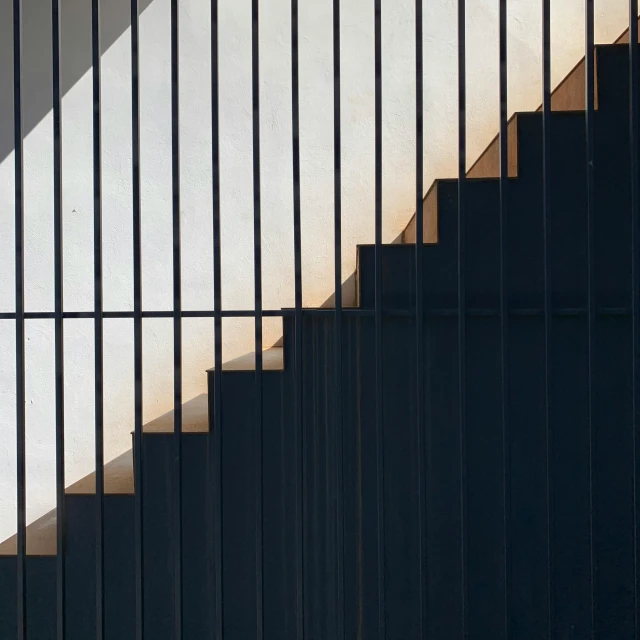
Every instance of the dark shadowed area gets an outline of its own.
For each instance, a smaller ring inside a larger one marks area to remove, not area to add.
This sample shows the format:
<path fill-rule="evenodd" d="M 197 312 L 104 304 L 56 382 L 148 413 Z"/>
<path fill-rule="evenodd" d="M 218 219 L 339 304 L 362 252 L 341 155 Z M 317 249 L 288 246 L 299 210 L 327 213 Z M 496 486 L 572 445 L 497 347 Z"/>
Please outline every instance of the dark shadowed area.
<path fill-rule="evenodd" d="M 45 117 L 52 107 L 52 20 L 50 0 L 31 0 L 23 3 L 23 63 L 22 67 L 23 87 L 22 109 L 23 115 L 23 128 L 25 136 Z M 87 0 L 61 0 L 62 29 L 61 78 L 63 96 L 91 67 L 91 2 Z M 3 0 L 0 4 L 0 114 L 0 163 L 10 154 L 14 145 L 14 122 L 13 111 L 14 89 L 13 64 L 13 8 L 11 0 Z M 101 20 L 102 52 L 106 51 L 130 26 L 131 0 L 110 0 L 101 3 Z M 151 4 L 152 0 L 139 0 L 141 13 Z"/>

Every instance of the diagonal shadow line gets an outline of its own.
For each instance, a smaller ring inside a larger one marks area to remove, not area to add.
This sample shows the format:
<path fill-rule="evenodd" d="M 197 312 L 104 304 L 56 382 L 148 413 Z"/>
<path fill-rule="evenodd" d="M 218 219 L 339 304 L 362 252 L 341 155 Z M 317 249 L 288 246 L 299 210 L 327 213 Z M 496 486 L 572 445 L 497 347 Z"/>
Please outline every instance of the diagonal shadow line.
<path fill-rule="evenodd" d="M 22 103 L 24 136 L 32 131 L 52 109 L 52 69 L 51 0 L 30 0 L 23 3 L 23 98 Z M 62 95 L 66 94 L 91 67 L 91 3 L 87 0 L 61 0 L 61 71 Z M 13 27 L 12 4 L 9 0 L 0 0 L 0 164 L 10 155 L 14 148 L 13 87 Z M 103 55 L 130 26 L 130 0 L 106 0 L 101 3 L 101 30 Z M 154 0 L 139 0 L 140 12 L 145 11 Z"/>

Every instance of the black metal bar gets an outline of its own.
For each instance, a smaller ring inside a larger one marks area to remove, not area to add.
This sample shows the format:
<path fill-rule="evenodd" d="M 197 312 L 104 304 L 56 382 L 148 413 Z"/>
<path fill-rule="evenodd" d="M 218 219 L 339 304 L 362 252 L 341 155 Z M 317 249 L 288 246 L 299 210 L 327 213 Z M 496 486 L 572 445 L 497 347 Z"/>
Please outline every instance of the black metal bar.
<path fill-rule="evenodd" d="M 587 295 L 588 317 L 588 383 L 587 387 L 588 401 L 589 461 L 589 535 L 590 557 L 590 616 L 591 638 L 595 640 L 596 634 L 595 612 L 596 608 L 596 576 L 594 528 L 593 455 L 595 440 L 593 417 L 594 344 L 595 328 L 595 302 L 594 279 L 595 247 L 595 206 L 594 202 L 595 192 L 594 107 L 595 94 L 594 89 L 594 58 L 595 54 L 594 41 L 594 0 L 585 0 L 585 113 L 586 145 L 587 205 Z"/>
<path fill-rule="evenodd" d="M 93 114 L 93 186 L 94 208 L 94 314 L 95 372 L 95 453 L 96 475 L 96 640 L 101 640 L 104 636 L 104 441 L 103 342 L 102 223 L 102 185 L 101 112 L 101 67 L 100 0 L 92 0 L 92 54 Z"/>
<path fill-rule="evenodd" d="M 584 316 L 588 314 L 588 307 L 557 307 L 552 310 L 552 317 Z M 596 316 L 632 316 L 631 307 L 595 307 Z M 520 307 L 512 305 L 508 311 L 509 317 L 520 316 L 544 316 L 544 308 Z M 466 317 L 482 317 L 500 316 L 500 311 L 499 307 L 473 308 L 469 306 L 466 310 Z M 458 306 L 449 308 L 426 307 L 424 311 L 425 317 L 458 316 Z M 343 308 L 343 317 L 375 317 L 375 309 Z M 382 309 L 382 317 L 415 317 L 415 309 L 396 309 Z M 322 317 L 334 317 L 335 313 L 334 309 L 315 308 L 302 309 L 303 316 Z M 285 309 L 281 310 L 264 310 L 261 317 L 295 317 L 295 309 Z M 96 315 L 92 312 L 63 312 L 62 319 L 93 319 Z M 230 310 L 221 312 L 222 318 L 253 318 L 256 313 Z M 102 316 L 106 319 L 134 319 L 134 312 L 126 312 L 104 312 Z M 215 311 L 197 312 L 183 312 L 179 315 L 183 318 L 215 318 Z M 55 312 L 28 312 L 24 314 L 26 319 L 55 319 Z M 174 312 L 154 311 L 144 311 L 141 318 L 172 318 Z M 0 313 L 0 320 L 16 320 L 16 312 Z"/>
<path fill-rule="evenodd" d="M 292 148 L 294 238 L 295 322 L 295 426 L 296 510 L 296 532 L 295 536 L 296 562 L 296 637 L 301 640 L 305 637 L 304 619 L 304 538 L 303 534 L 304 522 L 304 491 L 306 471 L 305 454 L 305 439 L 303 419 L 303 387 L 302 383 L 303 323 L 302 302 L 301 209 L 300 154 L 299 62 L 299 23 L 298 0 L 291 0 L 292 95 Z"/>
<path fill-rule="evenodd" d="M 428 633 L 427 560 L 426 530 L 427 526 L 426 491 L 427 474 L 425 465 L 426 457 L 424 432 L 425 428 L 425 404 L 424 400 L 425 388 L 425 370 L 423 266 L 424 216 L 423 200 L 424 196 L 424 157 L 423 88 L 423 5 L 422 0 L 415 0 L 415 34 L 416 126 L 416 189 L 415 196 L 416 218 L 415 270 L 416 288 L 416 444 L 419 517 L 418 522 L 418 552 L 420 627 L 420 638 L 426 638 Z"/>
<path fill-rule="evenodd" d="M 547 537 L 547 575 L 548 639 L 554 638 L 553 587 L 553 485 L 552 457 L 553 445 L 550 404 L 551 398 L 551 381 L 550 362 L 552 306 L 551 301 L 551 273 L 550 250 L 551 233 L 550 184 L 550 129 L 551 123 L 550 52 L 550 0 L 543 0 L 542 18 L 543 32 L 543 58 L 542 63 L 543 85 L 543 101 L 542 105 L 543 121 L 543 244 L 544 262 L 543 266 L 544 276 L 544 333 L 545 411 L 546 469 L 547 513 L 546 531 Z"/>
<path fill-rule="evenodd" d="M 458 358 L 459 380 L 459 436 L 460 458 L 460 505 L 461 527 L 461 580 L 462 634 L 463 638 L 468 638 L 468 623 L 467 520 L 466 415 L 466 293 L 465 254 L 465 229 L 466 135 L 466 14 L 465 0 L 458 0 L 458 141 L 459 145 L 458 156 L 458 242 L 457 246 L 458 296 Z"/>
<path fill-rule="evenodd" d="M 503 461 L 503 498 L 504 574 L 504 618 L 505 640 L 509 640 L 511 633 L 510 613 L 511 607 L 511 523 L 510 516 L 511 504 L 510 481 L 511 476 L 510 453 L 511 444 L 509 426 L 508 395 L 508 320 L 509 314 L 508 291 L 508 222 L 507 201 L 508 175 L 508 92 L 507 75 L 508 71 L 507 60 L 508 35 L 507 28 L 507 0 L 500 0 L 499 17 L 499 68 L 500 118 L 499 152 L 500 170 L 500 313 L 501 355 L 501 370 Z"/>
<path fill-rule="evenodd" d="M 65 440 L 64 417 L 64 339 L 62 314 L 63 310 L 63 228 L 62 205 L 62 164 L 60 58 L 61 52 L 60 39 L 61 17 L 59 0 L 52 0 L 52 78 L 54 189 L 54 285 L 55 307 L 55 386 L 56 408 L 56 512 L 57 522 L 56 587 L 56 614 L 57 640 L 65 640 L 65 526 L 65 463 L 64 444 Z"/>
<path fill-rule="evenodd" d="M 24 183 L 22 100 L 22 58 L 23 50 L 22 33 L 23 29 L 22 16 L 22 0 L 13 0 L 13 70 L 14 92 L 14 154 L 15 166 L 15 258 L 16 352 L 16 446 L 17 468 L 17 618 L 18 640 L 26 640 L 27 628 L 26 573 L 26 427 L 25 404 L 25 337 L 24 272 L 24 203 L 23 199 Z"/>
<path fill-rule="evenodd" d="M 172 217 L 173 239 L 173 324 L 174 396 L 174 565 L 174 636 L 176 640 L 181 640 L 182 636 L 182 452 L 182 320 L 180 213 L 180 176 L 179 85 L 179 0 L 171 0 L 171 118 L 172 156 Z"/>
<path fill-rule="evenodd" d="M 385 568 L 384 481 L 384 451 L 383 392 L 382 308 L 382 73 L 381 0 L 374 0 L 375 87 L 375 369 L 376 453 L 377 527 L 378 607 L 378 627 L 380 640 L 386 639 Z"/>
<path fill-rule="evenodd" d="M 640 169 L 638 161 L 639 126 L 638 35 L 638 0 L 629 0 L 629 103 L 630 107 L 629 116 L 631 199 L 631 239 L 632 271 L 631 275 L 632 289 L 632 406 L 633 417 L 632 434 L 633 446 L 633 528 L 634 624 L 635 638 L 640 634 L 640 593 L 638 559 L 639 540 L 638 535 L 638 473 L 637 469 L 640 420 L 640 364 L 639 360 L 640 338 L 640 231 L 638 227 L 640 218 L 640 197 L 639 193 L 640 177 Z"/>
<path fill-rule="evenodd" d="M 213 514 L 214 588 L 215 640 L 222 640 L 224 627 L 223 608 L 223 584 L 222 497 L 222 312 L 221 242 L 219 137 L 219 77 L 218 48 L 218 0 L 211 0 L 211 90 L 212 112 L 212 191 L 213 213 L 213 250 L 214 308 L 214 413 L 213 436 L 210 440 L 210 462 L 212 470 L 212 483 L 210 490 L 213 497 Z"/>
<path fill-rule="evenodd" d="M 262 375 L 263 366 L 262 307 L 262 273 L 260 167 L 260 116 L 259 39 L 259 0 L 252 0 L 252 95 L 253 117 L 252 125 L 253 139 L 253 185 L 254 207 L 254 245 L 255 329 L 255 425 L 258 450 L 256 470 L 256 532 L 255 541 L 256 571 L 256 640 L 262 640 L 264 620 L 263 599 L 263 476 Z"/>
<path fill-rule="evenodd" d="M 140 75 L 139 52 L 139 0 L 131 0 L 131 74 L 132 106 L 132 142 L 133 238 L 134 338 L 134 448 L 135 524 L 135 546 L 136 640 L 144 640 L 144 586 L 143 573 L 144 569 L 143 532 L 143 450 L 142 441 L 143 419 L 143 359 L 142 336 L 142 256 L 141 194 L 140 153 Z"/>
<path fill-rule="evenodd" d="M 334 125 L 334 273 L 335 307 L 334 327 L 335 333 L 334 349 L 335 429 L 336 499 L 336 623 L 337 639 L 345 639 L 344 612 L 344 537 L 343 430 L 342 371 L 343 302 L 342 297 L 342 203 L 341 193 L 342 175 L 341 150 L 341 39 L 340 0 L 333 0 L 333 84 L 334 98 L 333 109 Z"/>

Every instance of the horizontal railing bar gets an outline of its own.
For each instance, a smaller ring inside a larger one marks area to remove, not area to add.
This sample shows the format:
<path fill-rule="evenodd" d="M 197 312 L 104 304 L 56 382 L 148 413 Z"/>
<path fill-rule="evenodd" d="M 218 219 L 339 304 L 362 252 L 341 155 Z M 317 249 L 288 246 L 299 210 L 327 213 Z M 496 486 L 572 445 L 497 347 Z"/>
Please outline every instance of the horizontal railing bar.
<path fill-rule="evenodd" d="M 551 313 L 556 317 L 579 316 L 587 316 L 588 307 L 567 307 L 552 309 Z M 509 316 L 544 316 L 544 307 L 514 307 L 508 310 Z M 595 310 L 596 316 L 630 316 L 632 312 L 631 307 L 604 307 Z M 465 317 L 498 317 L 501 309 L 497 308 L 467 308 Z M 458 316 L 458 307 L 431 308 L 425 307 L 425 316 Z M 342 315 L 349 317 L 374 317 L 375 309 L 342 308 Z M 415 317 L 415 309 L 411 308 L 381 310 L 384 317 Z M 255 318 L 256 312 L 251 310 L 229 310 L 220 312 L 223 318 Z M 214 318 L 216 313 L 212 310 L 183 311 L 179 315 L 183 318 Z M 335 309 L 318 309 L 310 308 L 301 310 L 303 315 L 318 317 L 334 317 Z M 105 311 L 101 316 L 106 319 L 131 319 L 135 317 L 133 311 Z M 284 309 L 280 310 L 265 310 L 260 314 L 264 317 L 295 317 L 295 309 Z M 174 318 L 173 311 L 142 311 L 142 317 L 149 319 Z M 56 319 L 55 312 L 25 312 L 24 317 L 28 320 Z M 62 314 L 63 319 L 95 319 L 95 312 L 66 312 Z M 18 315 L 14 312 L 2 312 L 0 316 L 0 320 L 15 320 Z"/>

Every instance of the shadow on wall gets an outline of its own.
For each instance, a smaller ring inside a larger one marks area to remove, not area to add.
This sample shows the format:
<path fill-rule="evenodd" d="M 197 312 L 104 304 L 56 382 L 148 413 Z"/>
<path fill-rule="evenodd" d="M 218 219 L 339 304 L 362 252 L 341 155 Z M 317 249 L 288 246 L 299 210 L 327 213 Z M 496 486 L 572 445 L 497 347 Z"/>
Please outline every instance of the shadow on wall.
<path fill-rule="evenodd" d="M 23 128 L 25 138 L 52 108 L 52 74 L 51 59 L 52 25 L 51 0 L 31 0 L 23 4 L 23 96 L 22 100 Z M 66 94 L 91 67 L 91 3 L 86 0 L 61 0 L 61 40 L 65 45 L 61 53 L 61 73 L 62 95 Z M 5 0 L 0 5 L 0 59 L 5 62 L 0 67 L 0 164 L 14 150 L 14 121 L 13 108 L 14 90 L 13 67 L 13 19 L 12 2 Z M 130 0 L 110 0 L 101 3 L 101 20 L 102 54 L 130 27 Z M 154 0 L 139 0 L 140 12 L 144 11 Z"/>

